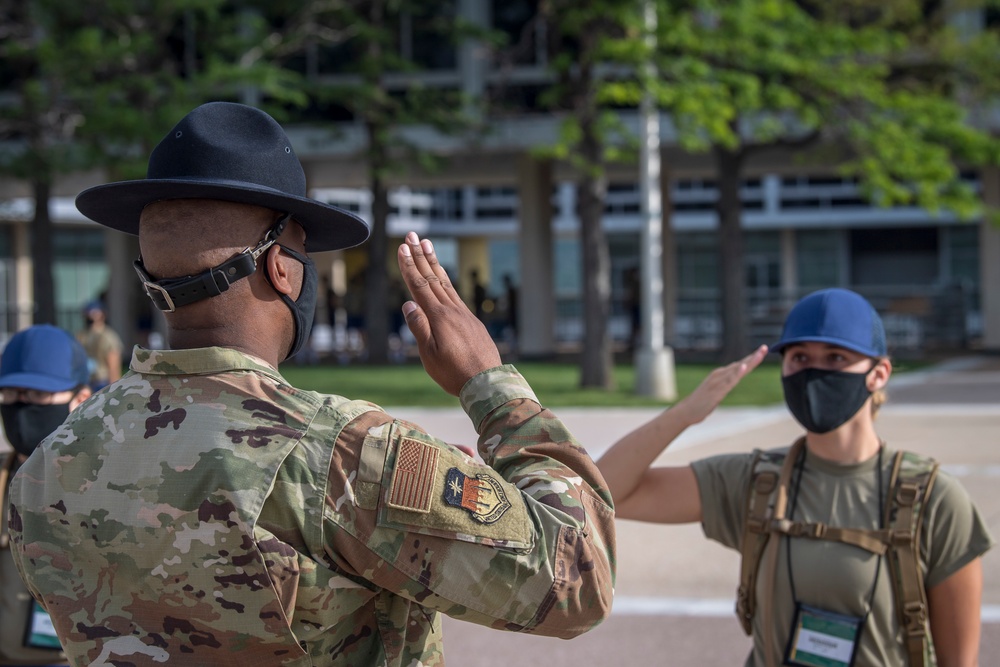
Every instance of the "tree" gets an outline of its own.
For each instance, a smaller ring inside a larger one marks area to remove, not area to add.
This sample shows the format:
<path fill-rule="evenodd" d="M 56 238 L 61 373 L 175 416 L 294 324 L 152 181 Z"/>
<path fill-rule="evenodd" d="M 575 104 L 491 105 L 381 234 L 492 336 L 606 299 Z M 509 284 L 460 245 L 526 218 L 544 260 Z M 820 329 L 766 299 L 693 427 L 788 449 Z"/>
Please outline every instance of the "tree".
<path fill-rule="evenodd" d="M 261 64 L 240 61 L 256 38 L 235 28 L 243 22 L 240 14 L 225 11 L 223 0 L 159 0 L 142 4 L 141 12 L 130 4 L 105 1 L 69 4 L 57 0 L 3 1 L 0 52 L 14 91 L 9 103 L 0 105 L 0 135 L 5 147 L 0 156 L 0 172 L 31 183 L 36 207 L 32 224 L 32 254 L 34 269 L 35 322 L 55 322 L 55 299 L 52 275 L 52 225 L 48 212 L 51 188 L 59 174 L 104 167 L 113 178 L 141 178 L 151 147 L 177 119 L 203 100 L 221 97 L 236 98 L 248 82 L 280 95 L 280 77 Z"/>
<path fill-rule="evenodd" d="M 584 333 L 580 386 L 614 389 L 612 346 L 608 325 L 610 318 L 611 271 L 608 241 L 602 225 L 607 189 L 607 165 L 632 155 L 630 134 L 626 131 L 607 91 L 621 76 L 632 77 L 631 73 L 614 69 L 612 56 L 630 48 L 628 44 L 641 43 L 642 13 L 638 3 L 609 0 L 579 3 L 568 0 L 550 0 L 540 4 L 540 11 L 550 29 L 550 41 L 556 51 L 551 62 L 557 79 L 547 92 L 546 99 L 551 106 L 564 112 L 559 141 L 547 151 L 557 158 L 568 161 L 577 171 L 577 214 L 579 218 L 583 289 Z"/>
<path fill-rule="evenodd" d="M 945 6 L 928 16 L 922 2 L 902 0 L 881 4 L 803 0 L 659 0 L 656 95 L 662 107 L 671 113 L 683 147 L 696 151 L 711 151 L 716 161 L 719 193 L 718 204 L 724 359 L 736 358 L 745 352 L 746 337 L 740 186 L 747 159 L 758 151 L 780 147 L 797 148 L 822 141 L 825 159 L 840 164 L 841 173 L 858 178 L 870 199 L 884 205 L 915 203 L 932 210 L 947 209 L 968 217 L 979 209 L 978 196 L 960 177 L 960 165 L 996 162 L 997 142 L 985 132 L 972 126 L 951 82 L 962 69 L 963 54 L 987 52 L 996 37 L 962 41 L 956 37 Z"/>
<path fill-rule="evenodd" d="M 467 114 L 469 103 L 459 91 L 427 88 L 408 76 L 428 68 L 415 48 L 403 49 L 397 42 L 404 23 L 436 43 L 455 43 L 474 36 L 486 37 L 484 32 L 456 17 L 454 0 L 358 0 L 333 3 L 305 0 L 291 0 L 268 7 L 270 22 L 281 24 L 280 35 L 269 56 L 277 63 L 287 63 L 312 50 L 340 56 L 336 82 L 313 74 L 301 80 L 300 89 L 314 106 L 331 114 L 330 122 L 344 119 L 331 116 L 339 109 L 363 126 L 366 138 L 365 165 L 372 201 L 371 235 L 367 245 L 369 259 L 365 283 L 365 313 L 369 363 L 379 364 L 388 362 L 389 278 L 387 259 L 388 243 L 389 185 L 392 174 L 413 163 L 429 169 L 435 165 L 434 156 L 407 139 L 401 128 L 423 125 L 450 135 L 471 128 L 475 120 Z"/>
<path fill-rule="evenodd" d="M 61 62 L 53 52 L 58 47 L 50 37 L 52 30 L 45 25 L 47 19 L 53 18 L 45 6 L 5 0 L 0 7 L 0 58 L 12 83 L 13 100 L 0 106 L 0 140 L 4 141 L 4 150 L 0 155 L 0 172 L 25 180 L 30 184 L 36 204 L 31 229 L 31 250 L 34 264 L 33 285 L 36 306 L 32 321 L 39 323 L 55 323 L 55 310 L 52 271 L 52 226 L 48 205 L 55 174 L 83 167 L 82 155 L 72 144 L 80 119 L 79 110 L 65 93 L 68 63 Z"/>

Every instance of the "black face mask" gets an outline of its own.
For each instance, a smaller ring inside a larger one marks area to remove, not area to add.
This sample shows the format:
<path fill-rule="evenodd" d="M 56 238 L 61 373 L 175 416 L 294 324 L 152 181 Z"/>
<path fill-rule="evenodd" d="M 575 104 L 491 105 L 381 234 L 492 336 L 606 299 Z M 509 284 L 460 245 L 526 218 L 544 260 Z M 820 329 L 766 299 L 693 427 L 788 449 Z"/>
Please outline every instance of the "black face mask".
<path fill-rule="evenodd" d="M 836 429 L 854 416 L 861 408 L 871 394 L 866 383 L 867 373 L 856 373 L 809 368 L 782 378 L 785 401 L 794 418 L 811 433 L 823 434 Z"/>
<path fill-rule="evenodd" d="M 290 358 L 300 351 L 309 338 L 314 319 L 318 290 L 318 275 L 312 259 L 283 245 L 278 245 L 283 251 L 301 263 L 304 269 L 301 289 L 298 299 L 293 301 L 288 295 L 279 292 L 279 295 L 292 312 L 295 325 L 295 336 L 290 351 L 286 357 Z M 265 270 L 265 275 L 270 283 L 270 274 Z"/>
<path fill-rule="evenodd" d="M 24 403 L 0 404 L 0 413 L 7 439 L 18 453 L 27 456 L 31 454 L 41 441 L 53 432 L 65 421 L 69 414 L 69 404 L 44 405 Z"/>

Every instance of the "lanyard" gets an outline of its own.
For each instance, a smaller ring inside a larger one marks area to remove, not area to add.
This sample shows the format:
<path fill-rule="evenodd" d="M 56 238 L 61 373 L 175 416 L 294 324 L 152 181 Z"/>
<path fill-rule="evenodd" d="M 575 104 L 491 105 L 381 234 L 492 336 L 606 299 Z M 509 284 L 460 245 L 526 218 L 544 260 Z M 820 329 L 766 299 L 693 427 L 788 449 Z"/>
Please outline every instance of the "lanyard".
<path fill-rule="evenodd" d="M 804 464 L 808 449 L 804 446 L 796 464 L 796 476 L 790 499 L 789 520 L 793 520 L 802 476 L 804 472 Z M 884 445 L 880 445 L 878 452 L 878 457 L 876 469 L 876 478 L 878 493 L 878 502 L 879 530 L 884 529 L 884 506 L 882 472 L 883 455 Z M 789 579 L 792 598 L 795 603 L 799 602 L 796 593 L 793 574 L 791 544 L 790 536 L 786 536 L 785 540 Z M 869 597 L 867 608 L 863 618 L 864 623 L 872 611 L 882 559 L 881 553 L 877 558 L 874 578 Z"/>

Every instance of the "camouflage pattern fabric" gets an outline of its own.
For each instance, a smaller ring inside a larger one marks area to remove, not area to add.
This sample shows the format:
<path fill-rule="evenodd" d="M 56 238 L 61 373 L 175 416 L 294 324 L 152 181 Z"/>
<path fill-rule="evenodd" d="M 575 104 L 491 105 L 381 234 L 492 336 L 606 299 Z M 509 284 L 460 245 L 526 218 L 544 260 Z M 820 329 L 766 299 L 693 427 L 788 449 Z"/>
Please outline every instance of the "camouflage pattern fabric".
<path fill-rule="evenodd" d="M 10 521 L 14 558 L 31 592 L 51 614 L 67 654 L 75 665 L 158 665 L 168 660 L 191 665 L 340 665 L 435 666 L 444 664 L 438 612 L 498 629 L 570 638 L 597 625 L 610 612 L 615 561 L 612 499 L 596 466 L 558 419 L 541 407 L 517 370 L 505 365 L 470 379 L 459 398 L 477 428 L 484 465 L 370 403 L 297 390 L 262 361 L 225 348 L 153 352 L 136 348 L 129 374 L 83 404 L 27 461 L 12 483 Z"/>
<path fill-rule="evenodd" d="M 26 644 L 26 637 L 29 633 L 29 612 L 34 604 L 20 577 L 10 552 L 7 528 L 7 493 L 10 480 L 6 473 L 17 467 L 17 454 L 12 451 L 0 453 L 0 475 L 3 498 L 3 515 L 0 519 L 0 666 L 14 665 L 18 666 L 67 664 L 65 656 L 59 648 L 37 648 Z"/>

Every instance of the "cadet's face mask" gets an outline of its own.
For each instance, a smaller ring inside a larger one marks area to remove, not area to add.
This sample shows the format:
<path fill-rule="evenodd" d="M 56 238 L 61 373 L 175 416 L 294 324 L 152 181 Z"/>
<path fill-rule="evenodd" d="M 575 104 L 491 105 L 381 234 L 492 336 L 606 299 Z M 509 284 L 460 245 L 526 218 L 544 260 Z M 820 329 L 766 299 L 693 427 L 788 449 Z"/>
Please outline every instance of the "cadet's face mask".
<path fill-rule="evenodd" d="M 39 404 L 19 402 L 0 405 L 0 412 L 6 437 L 14 449 L 20 454 L 27 456 L 31 454 L 41 441 L 57 429 L 69 415 L 69 403 L 57 404 Z"/>
<path fill-rule="evenodd" d="M 863 406 L 871 394 L 866 381 L 869 372 L 857 373 L 811 368 L 807 368 L 782 378 L 785 402 L 795 419 L 809 432 L 820 434 L 834 430 L 850 420 Z"/>

